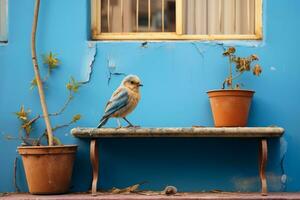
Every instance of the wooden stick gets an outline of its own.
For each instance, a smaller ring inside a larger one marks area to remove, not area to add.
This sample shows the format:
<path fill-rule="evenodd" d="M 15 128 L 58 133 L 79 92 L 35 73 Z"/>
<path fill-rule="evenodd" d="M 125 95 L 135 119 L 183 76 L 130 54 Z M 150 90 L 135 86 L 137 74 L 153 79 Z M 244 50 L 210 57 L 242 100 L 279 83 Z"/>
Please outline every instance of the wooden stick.
<path fill-rule="evenodd" d="M 124 31 L 124 4 L 123 0 L 121 0 L 121 27 L 122 25 L 121 29 L 123 33 Z"/>
<path fill-rule="evenodd" d="M 251 33 L 250 32 L 250 0 L 246 0 L 247 2 L 247 34 Z"/>
<path fill-rule="evenodd" d="M 34 16 L 32 28 L 31 39 L 31 47 L 32 59 L 35 76 L 37 83 L 38 90 L 43 113 L 47 131 L 48 141 L 49 146 L 53 146 L 53 138 L 52 129 L 48 113 L 47 106 L 44 93 L 43 87 L 39 71 L 39 68 L 37 60 L 36 51 L 36 34 L 38 18 L 40 4 L 40 0 L 36 0 L 34 11 Z"/>
<path fill-rule="evenodd" d="M 238 33 L 237 32 L 237 4 L 236 0 L 234 0 L 234 34 Z"/>
<path fill-rule="evenodd" d="M 182 35 L 183 29 L 183 13 L 182 9 L 183 5 L 183 0 L 176 0 L 176 34 L 178 35 Z"/>
<path fill-rule="evenodd" d="M 162 24 L 162 32 L 166 31 L 165 30 L 165 23 L 164 25 L 165 17 L 165 0 L 162 0 L 162 18 L 161 16 L 162 20 L 161 22 Z"/>
<path fill-rule="evenodd" d="M 222 0 L 219 0 L 219 14 L 218 12 L 219 16 L 219 20 L 218 18 L 219 22 L 219 33 L 222 33 L 222 15 L 223 5 Z"/>
<path fill-rule="evenodd" d="M 148 0 L 148 30 L 150 33 L 151 27 L 151 0 Z"/>
<path fill-rule="evenodd" d="M 110 32 L 110 0 L 108 0 L 107 5 L 107 20 L 108 28 L 108 32 Z"/>
<path fill-rule="evenodd" d="M 138 33 L 139 29 L 139 0 L 136 0 L 136 30 Z"/>

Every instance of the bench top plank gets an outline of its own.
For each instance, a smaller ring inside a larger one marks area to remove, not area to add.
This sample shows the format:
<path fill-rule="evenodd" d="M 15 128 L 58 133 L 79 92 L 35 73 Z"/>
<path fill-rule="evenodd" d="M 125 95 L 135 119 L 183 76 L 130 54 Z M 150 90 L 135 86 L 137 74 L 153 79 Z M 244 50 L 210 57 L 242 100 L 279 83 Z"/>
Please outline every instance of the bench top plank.
<path fill-rule="evenodd" d="M 284 134 L 284 129 L 280 127 L 228 127 L 224 128 L 208 127 L 194 127 L 162 128 L 98 128 L 85 128 L 79 127 L 71 130 L 72 135 L 79 138 L 143 138 L 153 138 L 180 137 L 184 138 L 197 137 L 217 137 L 250 138 L 263 138 L 280 137 Z"/>

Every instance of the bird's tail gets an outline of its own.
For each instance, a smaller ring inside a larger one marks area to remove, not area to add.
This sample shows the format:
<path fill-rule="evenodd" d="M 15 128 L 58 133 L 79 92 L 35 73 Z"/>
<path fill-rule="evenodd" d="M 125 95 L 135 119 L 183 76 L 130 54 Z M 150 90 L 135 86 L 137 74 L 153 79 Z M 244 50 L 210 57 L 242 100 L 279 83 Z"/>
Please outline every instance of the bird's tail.
<path fill-rule="evenodd" d="M 100 121 L 99 126 L 98 124 L 97 128 L 100 128 L 106 124 L 109 118 L 105 117 L 103 117 Z"/>

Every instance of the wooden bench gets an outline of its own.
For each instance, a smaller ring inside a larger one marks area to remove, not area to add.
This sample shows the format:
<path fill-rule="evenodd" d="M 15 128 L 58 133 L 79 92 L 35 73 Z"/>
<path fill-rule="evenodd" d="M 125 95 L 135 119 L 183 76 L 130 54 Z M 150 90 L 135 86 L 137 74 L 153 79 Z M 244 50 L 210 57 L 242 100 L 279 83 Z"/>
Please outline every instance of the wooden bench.
<path fill-rule="evenodd" d="M 113 128 L 103 128 L 99 129 L 95 128 L 75 128 L 70 131 L 75 137 L 82 138 L 90 139 L 90 156 L 93 172 L 92 189 L 92 193 L 94 196 L 97 192 L 97 187 L 99 168 L 99 163 L 97 139 L 104 138 L 195 138 L 205 137 L 216 138 L 258 138 L 260 142 L 259 143 L 259 173 L 261 184 L 261 195 L 267 195 L 267 182 L 265 172 L 267 161 L 267 156 L 268 152 L 267 141 L 268 138 L 278 138 L 282 136 L 284 132 L 284 129 L 279 127 L 235 127 L 225 128 L 203 127 L 194 127 L 190 128 L 121 128 L 117 129 Z"/>

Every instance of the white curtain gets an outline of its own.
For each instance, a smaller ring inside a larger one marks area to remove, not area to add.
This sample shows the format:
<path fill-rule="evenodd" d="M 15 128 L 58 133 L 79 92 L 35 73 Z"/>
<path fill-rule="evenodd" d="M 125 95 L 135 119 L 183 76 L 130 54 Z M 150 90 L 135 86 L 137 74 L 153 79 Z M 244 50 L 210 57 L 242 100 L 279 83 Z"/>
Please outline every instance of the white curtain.
<path fill-rule="evenodd" d="M 187 34 L 253 34 L 254 32 L 255 8 L 255 0 L 183 0 L 183 13 L 185 25 L 184 28 L 184 33 Z"/>
<path fill-rule="evenodd" d="M 5 0 L 0 0 L 0 41 L 5 41 L 7 36 L 7 11 L 6 13 L 7 9 L 7 1 Z"/>
<path fill-rule="evenodd" d="M 255 0 L 183 0 L 183 34 L 200 34 L 204 35 L 209 34 L 254 34 L 255 10 Z M 109 21 L 110 32 L 132 32 L 136 31 L 136 0 L 106 0 L 102 0 L 102 6 L 103 16 L 106 16 L 109 11 L 109 20 L 107 18 L 103 18 L 103 25 L 107 25 Z M 151 8 L 151 20 L 155 19 L 156 11 L 161 13 L 161 0 L 151 0 L 152 5 Z M 139 0 L 139 16 L 143 15 L 148 16 L 148 0 Z M 141 25 L 141 22 L 139 25 L 139 31 L 148 31 L 148 28 Z M 162 30 L 159 27 L 152 27 L 152 31 Z M 108 1 L 110 2 L 110 7 L 108 10 L 107 5 Z M 165 0 L 165 4 L 166 6 L 168 1 L 175 1 L 173 0 Z M 123 3 L 123 9 L 120 7 Z M 122 11 L 123 13 L 123 21 L 122 18 Z M 157 21 L 161 21 L 161 19 Z"/>
<path fill-rule="evenodd" d="M 119 0 L 110 0 L 110 3 L 111 7 L 109 13 L 110 11 L 110 24 L 111 32 L 132 32 L 134 28 L 135 24 L 134 17 L 133 4 L 134 1 L 130 0 L 123 0 L 123 21 L 122 23 L 121 6 L 121 1 Z M 123 29 L 122 27 L 123 25 Z"/>

